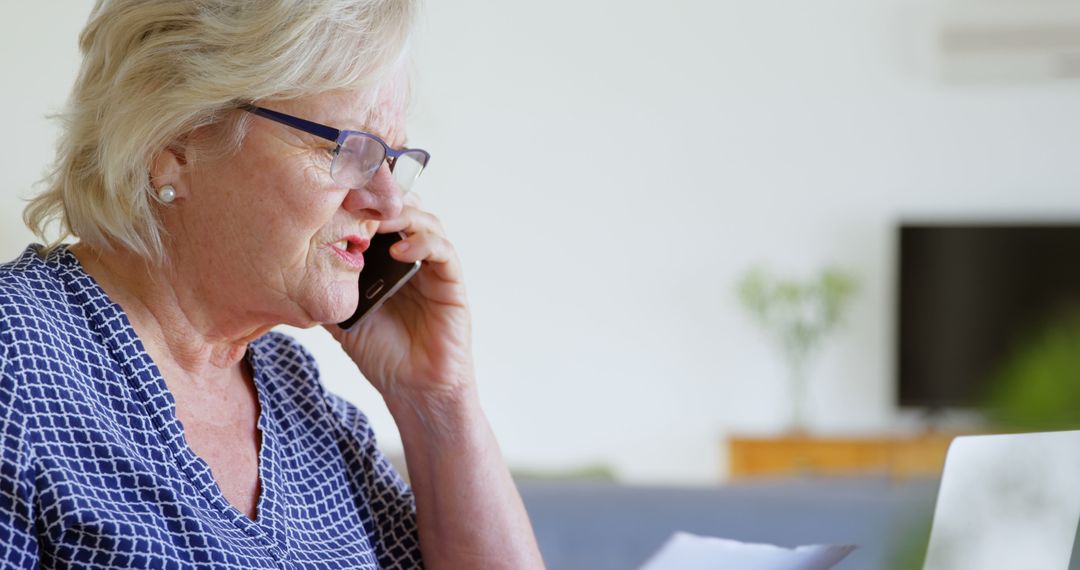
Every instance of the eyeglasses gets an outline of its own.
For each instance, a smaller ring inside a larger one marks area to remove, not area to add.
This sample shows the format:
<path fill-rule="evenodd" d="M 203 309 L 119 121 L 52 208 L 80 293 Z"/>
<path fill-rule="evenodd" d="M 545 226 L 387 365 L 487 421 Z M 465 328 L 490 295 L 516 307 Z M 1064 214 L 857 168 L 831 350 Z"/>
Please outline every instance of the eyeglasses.
<path fill-rule="evenodd" d="M 336 143 L 330 169 L 331 178 L 337 183 L 348 188 L 360 188 L 367 184 L 384 161 L 388 161 L 393 179 L 402 192 L 408 192 L 430 159 L 430 153 L 420 149 L 393 149 L 379 137 L 367 131 L 341 130 L 276 111 L 252 105 L 242 105 L 241 109 L 299 130 Z"/>

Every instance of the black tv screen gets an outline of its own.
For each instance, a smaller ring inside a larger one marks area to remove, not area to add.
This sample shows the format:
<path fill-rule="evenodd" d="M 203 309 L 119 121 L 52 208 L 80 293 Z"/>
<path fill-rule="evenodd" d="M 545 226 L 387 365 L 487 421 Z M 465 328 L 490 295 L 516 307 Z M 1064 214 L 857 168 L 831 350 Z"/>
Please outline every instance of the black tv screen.
<path fill-rule="evenodd" d="M 1080 225 L 960 224 L 902 224 L 899 231 L 898 384 L 900 406 L 937 408 L 979 406 L 995 374 L 1017 349 L 1053 322 L 1080 308 Z"/>

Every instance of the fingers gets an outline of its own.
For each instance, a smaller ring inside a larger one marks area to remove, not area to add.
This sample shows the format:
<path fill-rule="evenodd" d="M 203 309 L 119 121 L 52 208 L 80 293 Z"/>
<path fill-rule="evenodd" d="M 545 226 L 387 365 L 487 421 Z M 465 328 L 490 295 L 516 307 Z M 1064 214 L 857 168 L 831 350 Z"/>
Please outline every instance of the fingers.
<path fill-rule="evenodd" d="M 398 217 L 380 222 L 378 229 L 379 234 L 400 231 L 408 235 L 415 233 L 428 232 L 446 235 L 441 223 L 437 217 L 430 213 L 411 206 L 406 206 Z"/>
<path fill-rule="evenodd" d="M 420 208 L 420 199 L 414 194 L 410 193 L 405 196 L 406 205 L 398 217 L 380 222 L 378 233 L 403 232 L 406 237 L 391 248 L 391 255 L 397 260 L 408 263 L 422 261 L 429 265 L 440 279 L 457 282 L 462 280 L 462 273 L 459 260 L 453 246 L 447 238 L 440 220 L 434 215 Z"/>
<path fill-rule="evenodd" d="M 450 242 L 443 235 L 432 232 L 417 232 L 400 241 L 391 248 L 391 254 L 395 259 L 407 263 L 422 261 L 428 264 L 442 280 L 457 282 L 462 281 L 462 273 L 460 263 L 455 250 Z"/>

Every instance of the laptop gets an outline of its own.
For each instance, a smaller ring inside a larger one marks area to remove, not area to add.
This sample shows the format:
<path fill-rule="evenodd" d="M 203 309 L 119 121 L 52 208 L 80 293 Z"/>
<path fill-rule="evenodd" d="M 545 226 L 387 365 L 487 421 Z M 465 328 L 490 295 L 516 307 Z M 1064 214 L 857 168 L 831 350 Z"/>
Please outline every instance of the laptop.
<path fill-rule="evenodd" d="M 1080 515 L 1080 431 L 957 437 L 949 448 L 936 504 L 924 570 L 1067 570 L 1080 567 L 1080 560 L 1072 560 Z"/>

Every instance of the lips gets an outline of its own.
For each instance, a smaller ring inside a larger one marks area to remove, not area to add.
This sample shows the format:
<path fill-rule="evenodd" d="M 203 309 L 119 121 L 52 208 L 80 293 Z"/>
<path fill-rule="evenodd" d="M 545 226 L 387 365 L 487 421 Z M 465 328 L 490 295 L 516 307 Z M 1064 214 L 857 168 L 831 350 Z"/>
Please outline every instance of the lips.
<path fill-rule="evenodd" d="M 362 269 L 364 262 L 363 252 L 369 247 L 371 239 L 357 235 L 349 235 L 327 245 L 332 251 L 350 267 L 357 270 Z"/>

